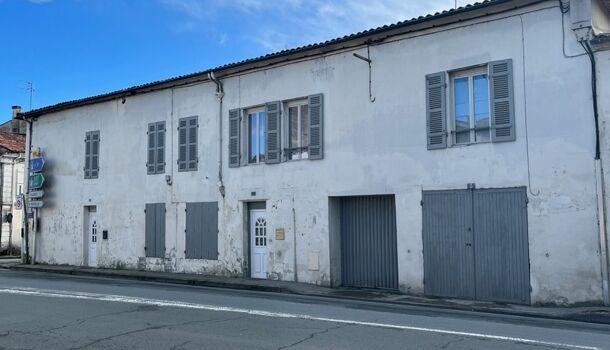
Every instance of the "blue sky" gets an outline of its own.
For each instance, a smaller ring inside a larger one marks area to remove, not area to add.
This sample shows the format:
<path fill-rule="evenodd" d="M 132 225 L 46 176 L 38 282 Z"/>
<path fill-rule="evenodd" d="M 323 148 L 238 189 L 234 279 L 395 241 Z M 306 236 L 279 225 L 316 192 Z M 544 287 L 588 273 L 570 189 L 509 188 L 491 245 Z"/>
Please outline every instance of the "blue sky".
<path fill-rule="evenodd" d="M 29 110 L 29 93 L 26 88 L 26 81 L 32 81 L 35 88 L 32 108 L 37 108 L 63 101 L 84 97 L 183 74 L 189 73 L 287 48 L 315 42 L 453 7 L 455 0 L 390 0 L 382 1 L 360 0 L 0 0 L 0 122 L 10 118 L 10 106 L 17 104 Z"/>

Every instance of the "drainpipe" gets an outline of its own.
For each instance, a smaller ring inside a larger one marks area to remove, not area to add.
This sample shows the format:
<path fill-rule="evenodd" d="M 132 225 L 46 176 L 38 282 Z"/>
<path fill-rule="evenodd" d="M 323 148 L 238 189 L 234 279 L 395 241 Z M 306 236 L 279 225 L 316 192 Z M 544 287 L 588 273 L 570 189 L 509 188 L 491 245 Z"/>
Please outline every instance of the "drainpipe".
<path fill-rule="evenodd" d="M 225 198 L 225 187 L 223 182 L 222 163 L 223 156 L 222 151 L 223 144 L 222 143 L 222 136 L 223 132 L 222 127 L 222 122 L 223 118 L 222 113 L 222 106 L 224 94 L 222 82 L 216 78 L 213 71 L 208 73 L 208 78 L 216 84 L 216 92 L 215 94 L 218 100 L 219 104 L 219 128 L 218 132 L 219 138 L 219 147 L 218 174 L 218 181 L 219 191 L 222 197 Z"/>
<path fill-rule="evenodd" d="M 606 218 L 604 200 L 604 186 L 603 169 L 600 154 L 599 116 L 598 114 L 597 91 L 597 80 L 596 63 L 594 53 L 587 39 L 582 38 L 579 42 L 585 50 L 590 59 L 591 69 L 591 85 L 595 126 L 596 138 L 595 165 L 596 177 L 596 188 L 598 204 L 598 221 L 599 229 L 600 251 L 602 279 L 602 286 L 604 305 L 610 305 L 610 292 L 608 266 L 608 244 L 606 228 Z"/>

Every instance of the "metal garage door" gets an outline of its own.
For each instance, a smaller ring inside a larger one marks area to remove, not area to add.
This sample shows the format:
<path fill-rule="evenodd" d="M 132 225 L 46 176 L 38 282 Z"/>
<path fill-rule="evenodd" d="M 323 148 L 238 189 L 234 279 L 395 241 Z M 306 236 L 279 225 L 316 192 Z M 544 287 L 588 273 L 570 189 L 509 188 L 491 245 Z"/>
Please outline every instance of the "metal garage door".
<path fill-rule="evenodd" d="M 395 199 L 393 195 L 365 196 L 344 197 L 340 199 L 341 265 L 342 285 L 347 286 L 390 289 L 398 289 L 397 254 L 396 221 Z"/>
<path fill-rule="evenodd" d="M 475 295 L 474 272 L 474 251 L 472 247 L 473 238 L 472 231 L 472 193 L 468 190 L 456 190 L 454 191 L 425 191 L 423 195 L 423 227 L 425 294 L 435 296 L 474 299 Z"/>
<path fill-rule="evenodd" d="M 527 198 L 525 188 L 507 188 L 505 189 L 484 189 L 423 192 L 423 231 L 425 290 L 426 295 L 529 304 L 529 264 L 527 222 Z"/>

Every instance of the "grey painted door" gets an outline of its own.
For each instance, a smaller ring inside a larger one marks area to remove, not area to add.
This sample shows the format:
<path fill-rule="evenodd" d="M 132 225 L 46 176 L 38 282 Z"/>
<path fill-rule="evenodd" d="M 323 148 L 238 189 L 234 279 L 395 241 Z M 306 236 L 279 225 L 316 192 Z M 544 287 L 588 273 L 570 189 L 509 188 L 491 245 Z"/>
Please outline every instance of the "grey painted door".
<path fill-rule="evenodd" d="M 476 298 L 480 300 L 530 304 L 529 256 L 527 224 L 527 197 L 525 188 L 510 188 L 508 189 L 483 189 L 474 191 L 474 234 L 476 263 L 475 267 L 476 275 Z"/>
<path fill-rule="evenodd" d="M 423 191 L 423 221 L 424 273 L 424 284 L 425 294 L 433 296 L 474 299 L 475 295 L 473 238 L 472 225 L 472 192 L 468 190 L 451 190 L 447 191 Z"/>
<path fill-rule="evenodd" d="M 423 200 L 424 283 L 426 295 L 504 302 L 529 304 L 529 255 L 527 227 L 527 198 L 525 188 L 505 188 L 500 189 L 451 190 L 447 191 L 423 191 Z"/>
<path fill-rule="evenodd" d="M 342 285 L 347 286 L 389 289 L 398 289 L 397 254 L 396 219 L 395 200 L 393 195 L 385 195 L 381 196 L 358 196 L 341 198 L 340 220 L 341 244 L 341 271 Z"/>
<path fill-rule="evenodd" d="M 145 257 L 154 257 L 163 258 L 165 255 L 165 203 L 147 203 L 145 209 Z"/>

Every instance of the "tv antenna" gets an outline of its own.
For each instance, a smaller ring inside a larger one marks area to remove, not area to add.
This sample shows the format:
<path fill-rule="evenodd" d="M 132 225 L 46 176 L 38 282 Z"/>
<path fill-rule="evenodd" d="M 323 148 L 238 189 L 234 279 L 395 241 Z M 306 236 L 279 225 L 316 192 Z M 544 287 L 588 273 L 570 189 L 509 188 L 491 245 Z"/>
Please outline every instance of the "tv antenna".
<path fill-rule="evenodd" d="M 35 90 L 34 85 L 32 81 L 27 81 L 26 84 L 26 90 L 30 91 L 29 92 L 29 110 L 32 110 L 32 106 L 33 94 Z"/>

